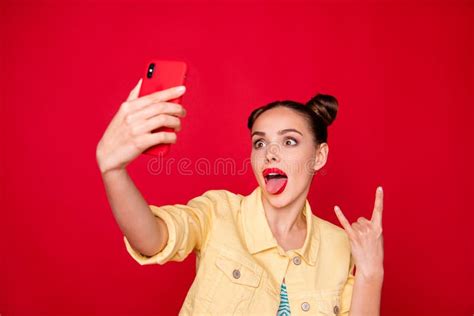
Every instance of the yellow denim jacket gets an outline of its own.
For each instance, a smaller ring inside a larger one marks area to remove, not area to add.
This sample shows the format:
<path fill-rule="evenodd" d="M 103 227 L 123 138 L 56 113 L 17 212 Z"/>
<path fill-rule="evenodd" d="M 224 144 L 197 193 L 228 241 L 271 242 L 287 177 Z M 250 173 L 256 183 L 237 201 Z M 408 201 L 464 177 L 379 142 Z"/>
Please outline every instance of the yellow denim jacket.
<path fill-rule="evenodd" d="M 351 255 L 349 241 L 343 229 L 314 215 L 307 200 L 303 211 L 307 222 L 307 234 L 302 248 L 285 252 L 277 243 L 267 222 L 261 198 L 261 188 L 257 187 L 250 195 L 245 196 L 224 190 L 211 190 L 191 200 L 185 205 L 180 204 L 157 207 L 150 204 L 152 212 L 164 220 L 167 225 L 169 236 L 168 243 L 161 252 L 151 257 L 144 256 L 132 248 L 124 235 L 124 240 L 127 251 L 140 265 L 153 264 L 163 264 L 169 261 L 183 261 L 192 250 L 196 251 L 196 276 L 180 311 L 180 315 L 276 315 L 280 299 L 280 287 L 284 277 L 286 283 L 291 315 L 348 315 L 350 307 L 354 277 L 353 271 L 354 265 Z"/>

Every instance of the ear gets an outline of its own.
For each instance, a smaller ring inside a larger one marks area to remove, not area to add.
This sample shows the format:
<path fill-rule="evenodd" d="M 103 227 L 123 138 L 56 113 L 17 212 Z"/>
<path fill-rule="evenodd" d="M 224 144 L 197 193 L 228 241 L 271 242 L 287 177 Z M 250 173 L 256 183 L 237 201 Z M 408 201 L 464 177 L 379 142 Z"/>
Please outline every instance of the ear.
<path fill-rule="evenodd" d="M 317 149 L 316 155 L 315 158 L 314 171 L 316 172 L 322 168 L 326 164 L 328 156 L 329 148 L 327 143 L 321 143 Z"/>

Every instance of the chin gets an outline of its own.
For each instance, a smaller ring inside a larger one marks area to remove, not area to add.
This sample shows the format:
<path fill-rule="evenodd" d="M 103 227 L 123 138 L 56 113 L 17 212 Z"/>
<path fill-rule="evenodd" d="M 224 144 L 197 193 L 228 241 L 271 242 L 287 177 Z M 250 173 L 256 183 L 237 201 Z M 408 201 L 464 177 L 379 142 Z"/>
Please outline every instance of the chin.
<path fill-rule="evenodd" d="M 297 196 L 295 192 L 291 190 L 289 186 L 287 185 L 283 191 L 279 194 L 272 194 L 267 191 L 265 185 L 265 183 L 261 184 L 260 185 L 262 193 L 262 194 L 271 205 L 276 208 L 280 208 L 285 206 L 291 203 L 296 197 Z"/>

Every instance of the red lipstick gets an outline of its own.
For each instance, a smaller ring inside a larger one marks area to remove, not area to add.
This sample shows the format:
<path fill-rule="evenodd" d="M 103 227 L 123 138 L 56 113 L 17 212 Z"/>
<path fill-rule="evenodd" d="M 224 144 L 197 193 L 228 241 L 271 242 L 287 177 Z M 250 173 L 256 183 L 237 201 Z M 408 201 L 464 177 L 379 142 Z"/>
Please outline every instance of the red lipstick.
<path fill-rule="evenodd" d="M 271 194 L 279 194 L 284 191 L 288 181 L 288 178 L 285 172 L 278 168 L 265 168 L 262 173 L 264 177 L 265 181 L 265 187 L 267 191 Z"/>

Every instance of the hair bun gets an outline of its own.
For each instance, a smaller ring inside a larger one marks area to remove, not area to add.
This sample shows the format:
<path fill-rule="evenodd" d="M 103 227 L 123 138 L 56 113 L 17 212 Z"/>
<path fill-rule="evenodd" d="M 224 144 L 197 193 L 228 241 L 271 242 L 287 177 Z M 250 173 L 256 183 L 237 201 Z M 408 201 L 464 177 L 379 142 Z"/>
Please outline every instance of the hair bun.
<path fill-rule="evenodd" d="M 311 108 L 317 115 L 321 117 L 328 127 L 335 119 L 337 114 L 338 106 L 338 102 L 336 98 L 330 95 L 321 94 L 317 94 L 306 103 L 306 106 Z"/>

